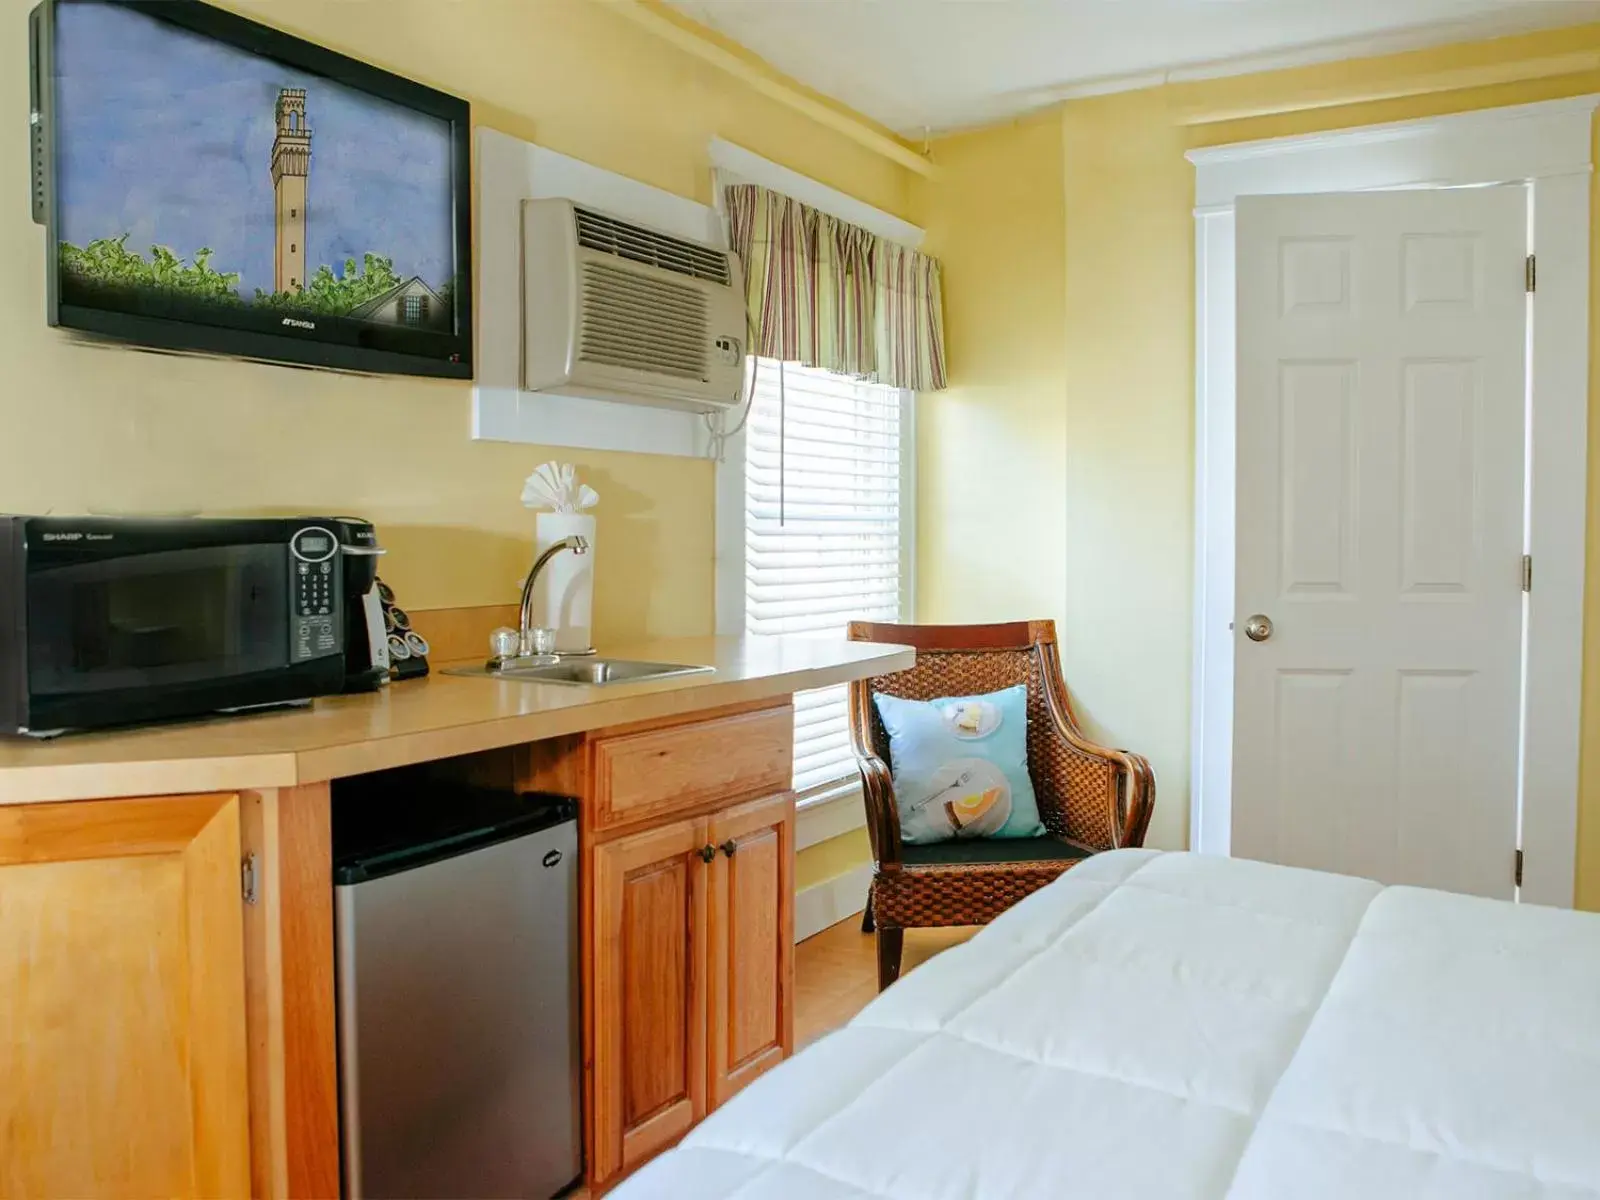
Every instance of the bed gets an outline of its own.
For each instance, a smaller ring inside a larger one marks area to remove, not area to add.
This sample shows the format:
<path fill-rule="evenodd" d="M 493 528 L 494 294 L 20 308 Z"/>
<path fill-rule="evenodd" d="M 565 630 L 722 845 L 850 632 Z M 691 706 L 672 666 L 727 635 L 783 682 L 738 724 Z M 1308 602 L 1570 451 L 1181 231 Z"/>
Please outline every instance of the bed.
<path fill-rule="evenodd" d="M 1600 917 L 1396 886 L 1239 860 L 1131 850 L 1101 854 L 1022 902 L 964 945 L 941 954 L 880 996 L 852 1022 L 753 1084 L 612 1194 L 620 1200 L 1000 1200 L 1020 1197 L 1148 1200 L 1572 1200 L 1600 1198 Z"/>

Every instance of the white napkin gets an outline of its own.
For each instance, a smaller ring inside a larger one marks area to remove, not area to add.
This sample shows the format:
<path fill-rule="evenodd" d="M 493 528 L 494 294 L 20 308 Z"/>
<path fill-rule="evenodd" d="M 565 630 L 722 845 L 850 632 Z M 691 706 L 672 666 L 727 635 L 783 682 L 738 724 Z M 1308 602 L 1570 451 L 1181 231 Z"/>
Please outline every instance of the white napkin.
<path fill-rule="evenodd" d="M 521 498 L 523 505 L 531 509 L 546 509 L 559 513 L 575 513 L 596 506 L 599 498 L 596 492 L 586 484 L 577 484 L 575 476 L 575 467 L 571 464 L 559 464 L 553 461 L 541 465 L 526 479 Z"/>

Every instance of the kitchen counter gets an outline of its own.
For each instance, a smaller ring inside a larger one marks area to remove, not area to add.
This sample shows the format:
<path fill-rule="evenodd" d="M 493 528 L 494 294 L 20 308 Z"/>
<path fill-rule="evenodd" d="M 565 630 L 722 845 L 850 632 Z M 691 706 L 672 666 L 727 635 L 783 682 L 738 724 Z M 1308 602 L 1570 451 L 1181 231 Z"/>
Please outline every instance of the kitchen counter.
<path fill-rule="evenodd" d="M 913 649 L 840 640 L 700 638 L 605 646 L 609 657 L 714 666 L 715 672 L 594 688 L 434 674 L 368 694 L 329 698 L 300 709 L 0 745 L 0 945 L 15 948 L 0 976 L 0 1006 L 29 1050 L 0 1067 L 0 1093 L 20 1097 L 8 1168 L 24 1194 L 221 1196 L 321 1200 L 341 1193 L 334 866 L 335 779 L 437 760 L 436 776 L 522 792 L 554 791 L 577 801 L 577 991 L 581 1004 L 581 1105 L 586 1183 L 597 1196 L 793 1050 L 795 858 L 794 692 L 911 668 Z M 506 614 L 492 607 L 431 614 L 427 635 L 447 661 L 479 645 Z"/>
<path fill-rule="evenodd" d="M 307 708 L 187 722 L 138 730 L 77 734 L 42 742 L 16 738 L 0 741 L 0 804 L 288 787 L 625 724 L 677 716 L 719 706 L 745 703 L 905 669 L 914 664 L 911 648 L 845 641 L 778 638 L 692 638 L 648 641 L 606 649 L 606 657 L 715 666 L 715 673 L 598 687 L 554 685 L 442 675 L 437 664 L 428 678 L 396 683 L 376 693 L 326 698 Z"/>

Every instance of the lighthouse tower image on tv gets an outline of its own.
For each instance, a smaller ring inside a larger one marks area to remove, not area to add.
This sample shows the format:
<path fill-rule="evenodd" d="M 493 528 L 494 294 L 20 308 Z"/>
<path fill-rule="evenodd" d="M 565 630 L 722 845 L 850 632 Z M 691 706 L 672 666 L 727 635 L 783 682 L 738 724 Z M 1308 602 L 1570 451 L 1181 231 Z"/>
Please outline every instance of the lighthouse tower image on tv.
<path fill-rule="evenodd" d="M 400 331 L 452 333 L 455 325 L 455 156 L 451 123 L 176 26 L 134 4 L 76 3 L 58 5 L 55 43 L 56 248 L 59 302 L 171 321 L 268 331 L 278 336 L 328 335 L 339 321 L 391 328 L 373 333 L 385 347 L 409 353 L 418 343 L 398 339 Z"/>
<path fill-rule="evenodd" d="M 274 261 L 274 291 L 294 305 L 294 297 L 310 287 L 306 273 L 307 209 L 312 132 L 306 112 L 307 91 L 302 88 L 280 88 L 274 110 L 275 130 L 270 163 L 274 194 L 275 234 Z M 393 276 L 389 260 L 382 260 L 383 272 L 396 281 L 346 308 L 338 314 L 371 322 L 436 328 L 449 324 L 449 308 L 443 297 L 418 276 L 401 279 Z M 354 282 L 352 261 L 345 272 L 345 283 Z"/>
<path fill-rule="evenodd" d="M 280 293 L 297 291 L 305 286 L 306 209 L 312 133 L 305 116 L 306 93 L 305 89 L 285 88 L 279 91 L 275 109 L 276 131 L 271 153 L 271 175 L 274 187 L 276 236 L 274 290 Z"/>

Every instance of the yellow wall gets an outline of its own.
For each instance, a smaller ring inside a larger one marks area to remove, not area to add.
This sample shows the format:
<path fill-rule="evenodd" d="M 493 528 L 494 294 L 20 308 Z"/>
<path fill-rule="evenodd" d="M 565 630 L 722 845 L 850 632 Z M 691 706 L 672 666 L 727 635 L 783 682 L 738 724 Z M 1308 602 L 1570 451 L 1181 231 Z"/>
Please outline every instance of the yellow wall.
<path fill-rule="evenodd" d="M 924 248 L 942 260 L 950 388 L 917 397 L 918 548 L 917 618 L 929 622 L 972 622 L 1057 616 L 1067 573 L 1065 523 L 1061 492 L 1066 457 L 1063 344 L 1063 228 L 1061 145 L 1057 120 L 1041 119 L 938 143 L 941 183 L 921 190 L 918 218 L 928 233 Z"/>
<path fill-rule="evenodd" d="M 1180 113 L 1294 101 L 1600 46 L 1599 26 L 1068 102 L 1044 119 L 935 142 L 943 177 L 917 187 L 917 216 L 931 230 L 954 229 L 940 245 L 952 294 L 948 309 L 952 393 L 925 401 L 920 410 L 919 599 L 924 615 L 976 620 L 1014 615 L 1020 603 L 1061 622 L 1066 676 L 1088 721 L 1108 740 L 1149 754 L 1158 774 L 1158 799 L 1150 840 L 1161 847 L 1186 845 L 1193 553 L 1193 172 L 1182 156 L 1191 147 L 1418 117 L 1600 91 L 1600 72 L 1199 126 L 1181 125 Z M 1600 639 L 1587 638 L 1579 901 L 1600 909 Z M 1006 444 L 1033 442 L 1036 454 L 984 453 L 973 463 L 961 442 L 977 427 L 980 450 L 1005 429 Z M 1590 610 L 1600 614 L 1600 522 L 1590 522 Z M 955 487 L 970 509 L 939 493 L 964 461 L 970 465 Z M 1041 568 L 1026 582 L 998 563 L 1034 563 Z M 1045 511 L 1008 504 L 1014 494 L 1042 503 Z M 1027 195 L 1014 195 L 1008 177 L 1029 179 Z M 1600 463 L 1599 403 L 1590 426 Z M 1044 123 L 1053 123 L 1059 147 L 1044 146 Z M 1032 249 L 1003 256 L 993 250 L 1021 245 Z"/>
<path fill-rule="evenodd" d="M 860 828 L 814 844 L 797 854 L 795 874 L 796 891 L 804 891 L 852 871 L 871 860 L 870 842 L 865 828 Z"/>
<path fill-rule="evenodd" d="M 645 455 L 568 451 L 469 441 L 470 389 L 465 384 L 350 376 L 86 346 L 44 326 L 44 231 L 29 220 L 24 122 L 0 121 L 0 394 L 0 511 L 204 510 L 215 513 L 293 509 L 360 513 L 377 521 L 390 553 L 383 572 L 406 604 L 417 608 L 507 602 L 526 565 L 531 517 L 517 504 L 522 477 L 553 454 L 574 461 L 600 494 L 595 625 L 597 639 L 709 632 L 712 626 L 713 472 L 707 462 Z M 237 6 L 260 19 L 471 99 L 477 121 L 702 202 L 711 200 L 707 140 L 721 135 L 893 213 L 908 212 L 906 171 L 770 100 L 589 0 L 344 0 L 240 0 Z M 15 115 L 27 111 L 27 0 L 0 0 L 0 108 Z"/>
<path fill-rule="evenodd" d="M 552 455 L 573 462 L 600 493 L 595 624 L 597 641 L 710 632 L 713 625 L 713 470 L 708 462 L 648 455 L 563 450 L 470 441 L 469 384 L 349 376 L 89 346 L 44 327 L 44 232 L 29 220 L 24 123 L 0 121 L 0 293 L 0 512 L 199 510 L 216 513 L 292 510 L 360 513 L 376 521 L 388 548 L 383 574 L 411 608 L 509 602 L 529 558 L 530 515 L 517 503 L 524 475 Z M 239 0 L 235 7 L 270 23 L 472 100 L 476 121 L 705 203 L 712 199 L 708 140 L 720 135 L 889 212 L 908 216 L 908 172 L 666 43 L 592 0 L 344 0 Z M 27 106 L 27 0 L 0 0 L 0 110 L 22 114 Z M 824 879 L 865 860 L 864 833 L 807 851 L 797 866 L 802 879 Z"/>
<path fill-rule="evenodd" d="M 1079 101 L 1032 120 L 938 142 L 943 178 L 928 184 L 585 0 L 344 0 L 237 0 L 242 9 L 285 28 L 472 99 L 478 121 L 692 198 L 710 200 L 706 141 L 718 134 L 929 229 L 929 249 L 945 259 L 952 390 L 922 399 L 919 417 L 919 617 L 934 621 L 1050 616 L 1061 622 L 1068 678 L 1091 725 L 1109 740 L 1149 753 L 1161 779 L 1152 843 L 1185 842 L 1192 505 L 1192 174 L 1181 156 L 1188 147 L 1600 90 L 1600 74 L 1186 129 L 1172 113 L 1600 45 L 1597 28 Z M 515 501 L 524 474 L 552 453 L 575 460 L 601 493 L 596 637 L 706 632 L 712 624 L 713 472 L 701 461 L 470 442 L 470 390 L 463 384 L 344 376 L 89 346 L 43 328 L 44 235 L 27 214 L 24 127 L 0 122 L 0 455 L 0 511 L 338 509 L 372 516 L 392 550 L 384 573 L 413 608 L 504 602 L 525 565 L 529 517 Z M 1600 909 L 1600 636 L 1587 642 L 1581 901 Z M 24 111 L 27 0 L 0 0 L 0 107 Z M 1600 606 L 1600 522 L 1589 559 L 1591 605 Z M 817 859 L 801 871 L 822 879 L 854 864 Z M 1591 425 L 1600 462 L 1600 416 Z"/>
<path fill-rule="evenodd" d="M 1192 173 L 1167 128 L 1160 96 L 1130 92 L 1116 122 L 1070 105 L 1062 115 L 1066 242 L 1066 320 L 1051 331 L 1065 342 L 1067 446 L 1065 501 L 1069 560 L 1062 640 L 1063 668 L 1086 720 L 1103 741 L 1148 755 L 1159 783 L 1148 843 L 1166 848 L 1186 846 L 1192 553 L 1193 435 L 1191 367 L 1193 338 Z M 1103 195 L 1091 181 L 1113 182 Z"/>

